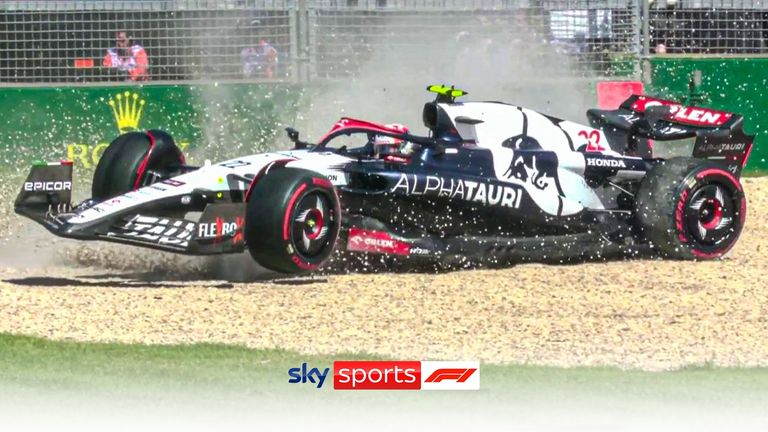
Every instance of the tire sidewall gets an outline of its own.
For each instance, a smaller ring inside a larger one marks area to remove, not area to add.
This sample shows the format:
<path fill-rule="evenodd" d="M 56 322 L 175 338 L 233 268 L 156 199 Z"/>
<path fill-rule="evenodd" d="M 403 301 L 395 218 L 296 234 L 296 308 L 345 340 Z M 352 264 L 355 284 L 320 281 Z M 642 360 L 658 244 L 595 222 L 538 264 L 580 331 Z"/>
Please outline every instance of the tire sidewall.
<path fill-rule="evenodd" d="M 111 142 L 100 158 L 94 171 L 92 190 L 92 198 L 102 200 L 110 198 L 132 190 L 136 179 L 138 167 L 146 157 L 151 148 L 151 140 L 145 133 L 137 132 L 130 132 L 120 136 Z"/>
<path fill-rule="evenodd" d="M 152 130 L 145 132 L 131 132 L 121 135 L 110 143 L 100 159 L 94 171 L 92 187 L 92 198 L 102 200 L 126 193 L 139 187 L 146 185 L 146 176 L 147 170 L 162 171 L 171 165 L 184 163 L 184 156 L 169 134 L 159 130 Z"/>
<path fill-rule="evenodd" d="M 673 242 L 676 248 L 689 254 L 691 258 L 704 260 L 722 257 L 736 244 L 744 225 L 746 216 L 746 199 L 740 182 L 727 170 L 713 164 L 703 164 L 693 170 L 681 181 L 674 194 L 674 204 L 672 216 L 672 225 L 674 229 Z M 690 200 L 699 189 L 711 184 L 715 184 L 723 187 L 730 193 L 730 197 L 734 202 L 734 206 L 738 214 L 733 223 L 731 231 L 722 241 L 722 245 L 709 246 L 700 244 L 692 235 L 686 225 L 685 212 Z"/>
<path fill-rule="evenodd" d="M 280 168 L 260 179 L 252 187 L 247 205 L 244 234 L 248 248 L 253 258 L 265 268 L 286 273 L 302 273 L 317 270 L 330 258 L 336 246 L 341 227 L 341 209 L 337 192 L 329 180 L 320 174 L 307 170 L 291 168 Z M 306 256 L 297 249 L 292 224 L 297 216 L 297 207 L 302 200 L 313 194 L 321 194 L 330 204 L 328 230 L 325 237 L 326 242 L 319 251 L 312 256 Z"/>

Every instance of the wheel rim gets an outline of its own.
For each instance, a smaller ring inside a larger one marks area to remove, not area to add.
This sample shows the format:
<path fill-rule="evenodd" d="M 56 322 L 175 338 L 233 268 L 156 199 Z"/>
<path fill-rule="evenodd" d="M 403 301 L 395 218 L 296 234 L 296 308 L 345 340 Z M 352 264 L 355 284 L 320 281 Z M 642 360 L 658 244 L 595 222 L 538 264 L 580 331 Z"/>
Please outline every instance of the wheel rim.
<path fill-rule="evenodd" d="M 314 192 L 306 195 L 299 201 L 294 210 L 294 217 L 292 223 L 292 229 L 294 244 L 297 252 L 306 257 L 311 258 L 321 254 L 327 244 L 331 228 L 333 225 L 333 218 L 331 202 L 326 195 L 320 192 Z"/>
<path fill-rule="evenodd" d="M 717 246 L 730 237 L 738 220 L 738 200 L 730 190 L 719 184 L 708 184 L 696 190 L 688 201 L 685 213 L 685 217 L 687 229 L 693 238 L 703 246 Z"/>

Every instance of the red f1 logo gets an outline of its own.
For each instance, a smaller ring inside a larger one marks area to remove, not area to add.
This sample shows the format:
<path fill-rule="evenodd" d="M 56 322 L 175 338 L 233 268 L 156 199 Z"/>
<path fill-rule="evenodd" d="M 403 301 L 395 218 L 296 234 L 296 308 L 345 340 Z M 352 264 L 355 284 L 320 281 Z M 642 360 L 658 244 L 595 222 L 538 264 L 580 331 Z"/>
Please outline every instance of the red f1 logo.
<path fill-rule="evenodd" d="M 421 373 L 424 378 L 421 388 L 423 390 L 479 390 L 480 384 L 480 373 L 478 361 L 421 361 Z"/>
<path fill-rule="evenodd" d="M 444 380 L 452 380 L 461 383 L 465 382 L 477 369 L 475 368 L 441 368 L 432 373 L 424 382 L 428 383 L 441 382 Z"/>

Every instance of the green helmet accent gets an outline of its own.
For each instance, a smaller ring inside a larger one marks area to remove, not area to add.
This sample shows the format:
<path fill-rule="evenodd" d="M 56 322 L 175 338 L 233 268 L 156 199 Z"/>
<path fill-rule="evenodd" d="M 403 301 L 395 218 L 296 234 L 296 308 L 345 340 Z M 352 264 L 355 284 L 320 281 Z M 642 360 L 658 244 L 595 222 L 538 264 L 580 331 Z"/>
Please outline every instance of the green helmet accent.
<path fill-rule="evenodd" d="M 427 91 L 431 92 L 436 93 L 441 96 L 450 97 L 448 98 L 454 99 L 458 97 L 464 96 L 469 93 L 461 89 L 457 89 L 453 86 L 439 85 L 431 85 L 427 87 Z"/>

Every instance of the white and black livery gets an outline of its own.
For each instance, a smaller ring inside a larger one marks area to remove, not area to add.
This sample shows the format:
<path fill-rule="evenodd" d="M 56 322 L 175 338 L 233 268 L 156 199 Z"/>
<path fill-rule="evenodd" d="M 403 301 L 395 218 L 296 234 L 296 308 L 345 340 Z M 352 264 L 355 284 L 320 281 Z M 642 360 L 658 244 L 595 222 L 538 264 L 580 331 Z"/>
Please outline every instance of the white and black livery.
<path fill-rule="evenodd" d="M 452 87 L 429 86 L 438 96 L 423 107 L 423 121 L 430 134 L 418 137 L 401 125 L 384 125 L 343 117 L 316 143 L 301 142 L 297 131 L 287 129 L 294 149 L 241 157 L 205 166 L 189 166 L 170 135 L 156 130 L 123 134 L 108 146 L 94 173 L 91 199 L 72 206 L 72 162 L 34 165 L 15 203 L 16 211 L 42 224 L 57 236 L 86 240 L 104 240 L 188 254 L 219 254 L 249 251 L 260 265 L 279 272 L 296 273 L 317 270 L 337 249 L 439 260 L 506 261 L 516 257 L 553 258 L 570 250 L 595 251 L 608 246 L 646 246 L 666 258 L 706 260 L 721 257 L 734 246 L 745 222 L 746 200 L 739 178 L 755 137 L 744 134 L 741 115 L 643 96 L 632 96 L 616 110 L 588 110 L 589 126 L 558 119 L 521 107 L 499 102 L 458 102 L 465 92 Z M 687 156 L 662 159 L 653 154 L 670 140 L 691 144 Z"/>

